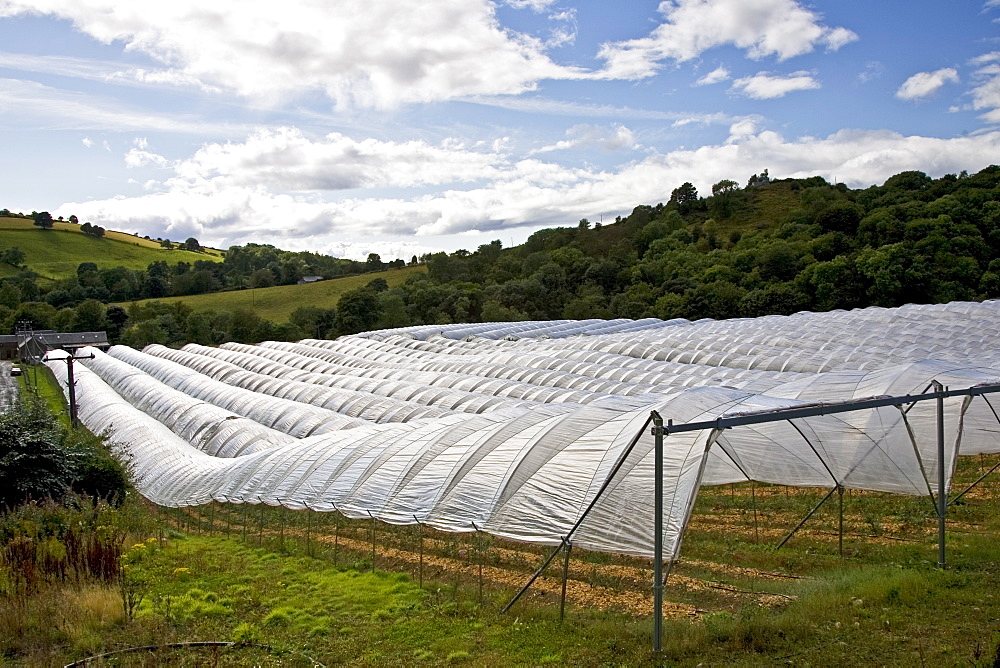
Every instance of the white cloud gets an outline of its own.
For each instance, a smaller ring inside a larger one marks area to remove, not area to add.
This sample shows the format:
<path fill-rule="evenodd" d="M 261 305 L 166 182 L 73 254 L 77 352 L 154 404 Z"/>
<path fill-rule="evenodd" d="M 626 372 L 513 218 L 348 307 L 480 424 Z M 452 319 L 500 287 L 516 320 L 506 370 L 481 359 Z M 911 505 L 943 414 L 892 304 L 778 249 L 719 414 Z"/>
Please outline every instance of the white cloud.
<path fill-rule="evenodd" d="M 246 132 L 247 127 L 235 124 L 213 123 L 203 119 L 175 114 L 156 114 L 138 110 L 83 93 L 55 89 L 32 81 L 0 78 L 0 107 L 6 128 L 22 128 L 46 130 L 65 129 L 90 130 L 134 130 L 143 131 L 158 130 L 191 134 L 211 133 L 226 136 Z"/>
<path fill-rule="evenodd" d="M 980 117 L 990 123 L 1000 123 L 1000 64 L 992 64 L 977 70 L 974 74 L 977 84 L 971 91 L 973 99 L 972 106 L 977 111 L 986 110 Z"/>
<path fill-rule="evenodd" d="M 1000 150 L 1000 131 L 950 139 L 903 135 L 888 131 L 842 131 L 824 138 L 785 139 L 772 131 L 755 132 L 748 124 L 734 124 L 729 140 L 722 144 L 652 155 L 611 172 L 571 169 L 538 160 L 525 160 L 499 166 L 495 178 L 478 187 L 462 190 L 451 188 L 407 198 L 381 199 L 375 197 L 326 200 L 309 193 L 295 195 L 271 190 L 263 185 L 218 181 L 212 190 L 193 189 L 181 180 L 169 182 L 164 190 L 140 196 L 63 204 L 55 215 L 75 214 L 106 227 L 171 238 L 195 237 L 209 245 L 225 247 L 248 242 L 271 243 L 291 250 L 329 248 L 340 242 L 361 243 L 371 239 L 394 239 L 416 243 L 428 235 L 454 235 L 476 230 L 491 234 L 518 227 L 571 224 L 583 217 L 628 213 L 636 204 L 666 201 L 672 188 L 688 180 L 704 193 L 722 178 L 740 181 L 766 167 L 775 178 L 819 176 L 863 188 L 904 170 L 922 170 L 934 176 L 966 170 L 975 171 L 995 162 Z"/>
<path fill-rule="evenodd" d="M 842 27 L 830 28 L 821 24 L 821 16 L 793 0 L 666 0 L 658 7 L 666 20 L 647 37 L 603 45 L 599 55 L 607 61 L 606 75 L 615 78 L 641 78 L 653 75 L 662 60 L 688 61 L 710 49 L 728 44 L 744 50 L 751 59 L 758 59 L 773 56 L 783 60 L 810 52 L 819 46 L 834 50 L 858 38 L 855 33 Z"/>
<path fill-rule="evenodd" d="M 372 139 L 354 140 L 337 132 L 313 141 L 296 128 L 260 129 L 242 143 L 208 144 L 176 166 L 177 177 L 167 184 L 173 188 L 184 188 L 197 192 L 221 192 L 233 187 L 264 188 L 273 191 L 330 191 L 372 187 L 407 187 L 466 182 L 496 177 L 505 158 L 491 147 L 485 150 L 469 150 L 458 140 L 448 140 L 438 147 L 421 141 L 389 142 Z"/>
<path fill-rule="evenodd" d="M 994 51 L 971 59 L 970 63 L 975 66 L 977 66 L 1000 60 L 1000 51 Z"/>
<path fill-rule="evenodd" d="M 934 94 L 948 83 L 957 83 L 959 79 L 958 72 L 953 68 L 944 68 L 931 72 L 921 72 L 913 75 L 906 80 L 896 92 L 896 97 L 903 100 L 919 100 Z"/>
<path fill-rule="evenodd" d="M 750 120 L 752 121 L 755 117 L 751 116 L 746 116 L 736 117 L 718 112 L 711 114 L 690 114 L 679 117 L 672 123 L 672 127 L 676 128 L 691 125 L 709 126 L 714 125 L 728 125 L 733 126 L 734 123 L 740 123 Z"/>
<path fill-rule="evenodd" d="M 802 90 L 819 89 L 821 85 L 807 72 L 796 72 L 789 75 L 772 75 L 767 72 L 761 72 L 753 76 L 736 79 L 733 83 L 733 89 L 753 99 L 769 99 L 780 98 L 791 92 Z"/>
<path fill-rule="evenodd" d="M 164 167 L 169 165 L 169 160 L 163 156 L 137 148 L 131 148 L 126 154 L 124 158 L 125 164 L 127 168 L 137 168 L 147 166 L 151 166 Z"/>
<path fill-rule="evenodd" d="M 548 15 L 549 20 L 557 22 L 561 24 L 551 29 L 549 38 L 545 42 L 546 47 L 551 48 L 575 43 L 578 32 L 578 26 L 575 9 L 567 9 Z"/>
<path fill-rule="evenodd" d="M 748 118 L 734 123 L 730 126 L 730 133 L 727 140 L 727 144 L 737 143 L 742 140 L 745 140 L 753 136 L 757 131 L 757 122 L 753 119 Z"/>
<path fill-rule="evenodd" d="M 554 4 L 555 4 L 556 0 L 505 0 L 505 4 L 516 9 L 523 9 L 527 8 L 537 13 L 540 13 L 544 11 Z"/>
<path fill-rule="evenodd" d="M 45 14 L 71 21 L 77 29 L 104 43 L 121 42 L 126 49 L 147 54 L 165 65 L 165 70 L 134 72 L 130 75 L 145 81 L 192 84 L 274 102 L 298 93 L 323 92 L 338 105 L 389 108 L 403 103 L 436 101 L 481 94 L 516 94 L 532 89 L 544 78 L 580 78 L 584 71 L 555 65 L 543 52 L 543 45 L 536 39 L 504 29 L 496 18 L 494 5 L 488 0 L 433 0 L 416 5 L 398 0 L 340 0 L 331 3 L 312 0 L 285 0 L 278 11 L 274 3 L 261 0 L 142 2 L 134 0 L 6 0 L 0 8 L 0 15 Z M 536 1 L 528 4 L 544 9 L 549 3 Z"/>
<path fill-rule="evenodd" d="M 724 66 L 720 66 L 699 79 L 695 83 L 696 86 L 710 85 L 725 81 L 730 79 L 730 73 Z"/>
<path fill-rule="evenodd" d="M 88 149 L 93 147 L 94 143 L 92 140 L 87 137 L 85 137 L 81 140 L 83 144 Z"/>
<path fill-rule="evenodd" d="M 637 144 L 633 132 L 625 126 L 617 125 L 608 128 L 586 124 L 580 124 L 569 128 L 566 132 L 568 139 L 535 150 L 532 154 L 537 154 L 561 150 L 596 147 L 609 152 L 625 149 L 629 150 L 637 148 Z"/>
<path fill-rule="evenodd" d="M 857 77 L 858 81 L 862 83 L 867 83 L 870 81 L 881 78 L 884 74 L 886 69 L 884 64 L 878 61 L 871 61 L 865 64 L 865 68 Z"/>

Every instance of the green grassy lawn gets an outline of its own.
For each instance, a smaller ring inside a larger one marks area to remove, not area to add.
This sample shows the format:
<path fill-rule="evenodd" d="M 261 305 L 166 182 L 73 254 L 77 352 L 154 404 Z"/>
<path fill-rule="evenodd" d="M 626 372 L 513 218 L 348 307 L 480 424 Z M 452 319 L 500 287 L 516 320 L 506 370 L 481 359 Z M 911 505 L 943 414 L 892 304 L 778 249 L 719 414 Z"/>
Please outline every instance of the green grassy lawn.
<path fill-rule="evenodd" d="M 42 230 L 33 226 L 30 220 L 11 218 L 0 218 L 0 248 L 17 247 L 25 253 L 25 266 L 47 279 L 60 279 L 75 275 L 80 262 L 93 261 L 100 269 L 121 266 L 131 269 L 145 269 L 150 263 L 163 260 L 171 264 L 201 260 L 221 261 L 221 253 L 213 250 L 203 253 L 161 249 L 157 241 L 151 241 L 123 233 L 108 231 L 103 238 L 99 239 L 79 233 L 79 225 L 57 221 L 52 230 Z M 0 269 L 0 276 L 12 275 L 18 270 L 5 264 Z"/>
<path fill-rule="evenodd" d="M 107 584 L 54 579 L 32 592 L 19 588 L 11 566 L 0 568 L 0 657 L 14 665 L 55 665 L 129 647 L 155 645 L 162 650 L 115 656 L 107 665 L 312 666 L 316 665 L 623 666 L 776 665 L 995 666 L 1000 629 L 999 479 L 992 479 L 950 510 L 947 570 L 935 568 L 934 518 L 927 499 L 853 493 L 845 499 L 845 550 L 841 557 L 837 538 L 838 506 L 834 498 L 780 551 L 775 543 L 822 495 L 822 491 L 743 485 L 703 488 L 681 558 L 667 582 L 664 599 L 679 606 L 665 619 L 662 657 L 652 656 L 648 560 L 574 550 L 570 564 L 571 593 L 564 620 L 559 620 L 559 559 L 529 595 L 505 614 L 498 613 L 548 550 L 470 534 L 449 534 L 280 508 L 220 503 L 177 511 L 140 504 L 104 511 L 97 532 L 128 526 L 123 582 Z M 970 480 L 1000 457 L 963 458 L 961 480 Z M 165 647 L 195 641 L 236 642 L 230 647 Z M 129 591 L 136 606 L 129 616 L 122 602 Z M 476 566 L 486 567 L 485 587 L 480 591 Z M 612 599 L 637 602 L 616 607 Z M 371 571 L 373 541 L 377 570 Z"/>
<path fill-rule="evenodd" d="M 69 425 L 68 405 L 61 388 L 53 373 L 44 365 L 33 365 L 21 364 L 22 374 L 18 379 L 22 396 L 27 396 L 34 393 L 43 400 L 50 412 L 61 420 L 65 426 Z"/>
<path fill-rule="evenodd" d="M 348 291 L 364 286 L 376 278 L 384 278 L 390 287 L 401 284 L 413 273 L 426 271 L 425 266 L 419 265 L 299 285 L 281 286 L 166 298 L 147 301 L 168 302 L 184 302 L 195 311 L 230 311 L 238 309 L 245 309 L 273 322 L 286 322 L 293 311 L 301 306 L 314 306 L 322 308 L 334 308 L 341 295 Z"/>

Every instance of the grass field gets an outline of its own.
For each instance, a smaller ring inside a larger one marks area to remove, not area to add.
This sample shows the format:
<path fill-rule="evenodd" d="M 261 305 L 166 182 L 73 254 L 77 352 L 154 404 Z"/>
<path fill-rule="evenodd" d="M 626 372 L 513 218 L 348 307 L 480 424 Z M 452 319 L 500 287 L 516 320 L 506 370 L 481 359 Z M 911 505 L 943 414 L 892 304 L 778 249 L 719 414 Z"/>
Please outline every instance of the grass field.
<path fill-rule="evenodd" d="M 426 271 L 424 265 L 418 265 L 305 284 L 252 289 L 147 300 L 167 303 L 184 302 L 195 311 L 227 311 L 245 309 L 273 322 L 286 322 L 293 311 L 301 306 L 314 306 L 322 308 L 334 308 L 341 295 L 348 291 L 364 286 L 377 278 L 384 278 L 390 287 L 402 284 L 412 273 Z"/>
<path fill-rule="evenodd" d="M 506 615 L 499 612 L 549 550 L 474 534 L 447 534 L 416 526 L 398 527 L 326 513 L 218 503 L 187 509 L 162 509 L 142 504 L 116 511 L 98 523 L 111 528 L 128 519 L 132 532 L 124 542 L 125 585 L 57 581 L 29 596 L 0 577 L 0 650 L 17 665 L 58 665 L 87 656 L 144 644 L 161 647 L 154 656 L 147 651 L 116 656 L 113 665 L 210 665 L 311 666 L 320 665 L 625 666 L 772 665 L 993 666 L 1000 637 L 1000 546 L 997 541 L 1000 480 L 991 479 L 950 511 L 947 571 L 935 568 L 934 521 L 928 500 L 882 494 L 849 493 L 845 501 L 845 547 L 840 556 L 837 500 L 830 501 L 782 550 L 773 546 L 823 494 L 818 490 L 742 485 L 703 488 L 681 559 L 667 581 L 663 656 L 651 653 L 651 567 L 648 560 L 574 550 L 568 563 L 566 619 L 560 621 L 561 557 Z M 1000 458 L 964 458 L 959 476 L 968 481 Z M 236 642 L 226 647 L 166 646 L 194 641 Z M 124 591 L 132 591 L 134 615 L 125 613 Z"/>
<path fill-rule="evenodd" d="M 201 260 L 222 261 L 221 253 L 211 248 L 203 253 L 161 249 L 158 242 L 119 232 L 107 231 L 101 240 L 79 233 L 79 225 L 57 221 L 51 230 L 43 230 L 34 226 L 31 220 L 16 218 L 0 217 L 0 248 L 17 247 L 25 253 L 25 265 L 43 277 L 54 280 L 74 276 L 81 261 L 92 261 L 102 268 L 121 266 L 131 269 L 145 269 L 150 263 L 163 260 L 171 264 Z M 18 270 L 7 265 L 0 265 L 0 276 L 12 275 Z"/>
<path fill-rule="evenodd" d="M 666 584 L 663 656 L 651 655 L 651 567 L 650 560 L 574 549 L 564 563 L 561 555 L 508 614 L 499 612 L 551 550 L 474 533 L 456 534 L 278 507 L 217 503 L 182 509 L 160 508 L 140 501 L 92 512 L 79 507 L 47 515 L 40 505 L 0 517 L 0 537 L 42 526 L 93 526 L 99 543 L 112 536 L 121 547 L 121 576 L 107 583 L 60 565 L 60 543 L 39 541 L 39 570 L 22 570 L 17 550 L 0 548 L 0 665 L 60 665 L 89 656 L 139 646 L 160 648 L 114 655 L 102 665 L 257 666 L 405 665 L 536 666 L 546 665 L 615 666 L 786 665 L 995 666 L 1000 654 L 1000 474 L 995 473 L 949 508 L 946 570 L 936 568 L 936 517 L 929 499 L 847 490 L 841 507 L 834 494 L 782 549 L 774 547 L 824 495 L 826 491 L 746 483 L 701 489 L 680 557 Z M 959 458 L 953 490 L 960 491 L 1000 462 L 998 455 Z M 563 562 L 567 579 L 566 619 L 560 619 Z M 50 377 L 41 384 L 52 395 Z"/>

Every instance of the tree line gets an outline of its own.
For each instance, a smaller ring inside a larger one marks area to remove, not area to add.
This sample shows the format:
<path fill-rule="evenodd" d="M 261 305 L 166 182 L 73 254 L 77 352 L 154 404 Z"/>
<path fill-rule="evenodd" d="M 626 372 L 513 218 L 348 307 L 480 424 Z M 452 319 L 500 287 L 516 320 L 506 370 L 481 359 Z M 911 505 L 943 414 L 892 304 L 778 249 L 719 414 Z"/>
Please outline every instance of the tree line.
<path fill-rule="evenodd" d="M 1000 167 L 992 166 L 972 175 L 963 172 L 934 179 L 919 171 L 900 172 L 881 185 L 855 190 L 817 178 L 775 180 L 765 172 L 752 175 L 742 188 L 736 180 L 720 180 L 704 198 L 690 182 L 673 188 L 665 204 L 641 205 L 606 226 L 583 219 L 574 225 L 540 230 L 519 246 L 504 249 L 499 240 L 468 250 L 413 257 L 428 268 L 392 289 L 379 279 L 343 295 L 334 309 L 303 305 L 284 323 L 271 323 L 247 312 L 193 313 L 185 305 L 148 303 L 106 308 L 104 303 L 293 283 L 308 273 L 333 277 L 403 265 L 403 260 L 385 264 L 374 254 L 364 263 L 254 244 L 229 248 L 223 262 L 153 263 L 143 272 L 81 264 L 76 276 L 42 291 L 27 275 L 0 280 L 0 325 L 12 326 L 19 318 L 46 320 L 56 329 L 107 329 L 113 340 L 140 346 L 150 342 L 171 344 L 331 337 L 372 329 L 412 325 L 537 319 L 636 318 L 726 318 L 850 308 L 1000 298 Z"/>

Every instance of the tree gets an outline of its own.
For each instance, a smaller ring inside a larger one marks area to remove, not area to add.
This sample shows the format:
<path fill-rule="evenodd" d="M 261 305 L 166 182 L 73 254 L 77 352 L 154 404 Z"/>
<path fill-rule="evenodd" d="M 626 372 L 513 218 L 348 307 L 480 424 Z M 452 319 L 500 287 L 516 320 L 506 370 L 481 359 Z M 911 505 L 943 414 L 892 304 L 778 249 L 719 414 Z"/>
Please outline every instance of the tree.
<path fill-rule="evenodd" d="M 296 326 L 307 336 L 319 339 L 326 339 L 328 335 L 335 326 L 337 314 L 336 309 L 326 309 L 314 306 L 300 306 L 289 317 L 290 323 Z"/>
<path fill-rule="evenodd" d="M 79 221 L 78 217 L 74 214 L 69 216 L 68 221 L 69 222 L 73 224 L 77 224 L 80 222 Z"/>
<path fill-rule="evenodd" d="M 384 291 L 379 294 L 381 313 L 376 325 L 377 329 L 384 329 L 408 326 L 412 324 L 407 312 L 405 303 L 401 295 L 395 292 Z"/>
<path fill-rule="evenodd" d="M 200 252 L 201 248 L 200 244 L 196 238 L 190 237 L 184 241 L 182 245 L 185 250 L 196 252 Z"/>
<path fill-rule="evenodd" d="M 0 261 L 15 267 L 19 267 L 24 263 L 25 255 L 17 246 L 5 249 L 0 254 Z"/>
<path fill-rule="evenodd" d="M 105 313 L 106 329 L 109 341 L 117 342 L 125 325 L 128 321 L 129 317 L 127 311 L 119 305 L 108 306 Z"/>
<path fill-rule="evenodd" d="M 381 304 L 377 293 L 366 287 L 346 292 L 339 300 L 336 307 L 337 315 L 337 330 L 343 334 L 352 334 L 372 329 L 381 316 Z"/>
<path fill-rule="evenodd" d="M 77 275 L 78 279 L 82 278 L 86 275 L 91 274 L 97 274 L 98 270 L 96 263 L 90 262 L 83 262 L 78 265 L 77 271 Z"/>
<path fill-rule="evenodd" d="M 854 204 L 847 202 L 838 202 L 820 212 L 815 221 L 825 231 L 842 232 L 849 235 L 854 235 L 857 231 L 863 215 L 861 208 Z"/>
<path fill-rule="evenodd" d="M 739 188 L 738 183 L 732 180 L 725 179 L 718 182 L 712 186 L 712 195 L 711 210 L 714 216 L 721 218 L 727 218 L 732 215 L 735 202 L 739 195 Z"/>
<path fill-rule="evenodd" d="M 21 301 L 22 297 L 22 292 L 15 284 L 5 281 L 0 287 L 0 306 L 4 306 L 11 309 L 16 308 Z"/>
<path fill-rule="evenodd" d="M 0 507 L 14 507 L 29 497 L 39 498 L 61 496 L 70 485 L 73 477 L 73 454 L 62 448 L 63 435 L 60 431 L 57 421 L 47 411 L 42 400 L 31 398 L 24 407 L 17 407 L 0 415 Z"/>
<path fill-rule="evenodd" d="M 54 222 L 50 213 L 46 211 L 41 212 L 34 212 L 33 215 L 34 225 L 42 229 L 52 229 Z"/>
<path fill-rule="evenodd" d="M 370 253 L 365 264 L 366 268 L 365 271 L 368 272 L 380 271 L 384 269 L 384 267 L 379 254 L 375 253 Z"/>
<path fill-rule="evenodd" d="M 106 308 L 101 302 L 93 299 L 89 299 L 80 303 L 75 309 L 75 319 L 72 331 L 85 332 L 105 331 L 107 329 Z"/>
<path fill-rule="evenodd" d="M 275 286 L 275 278 L 270 269 L 265 268 L 261 268 L 256 270 L 251 274 L 249 282 L 251 288 L 263 288 Z"/>
<path fill-rule="evenodd" d="M 693 184 L 689 182 L 686 182 L 671 192 L 670 202 L 680 205 L 688 202 L 697 201 L 698 197 L 697 190 Z"/>

